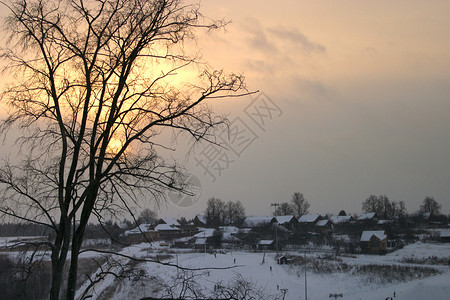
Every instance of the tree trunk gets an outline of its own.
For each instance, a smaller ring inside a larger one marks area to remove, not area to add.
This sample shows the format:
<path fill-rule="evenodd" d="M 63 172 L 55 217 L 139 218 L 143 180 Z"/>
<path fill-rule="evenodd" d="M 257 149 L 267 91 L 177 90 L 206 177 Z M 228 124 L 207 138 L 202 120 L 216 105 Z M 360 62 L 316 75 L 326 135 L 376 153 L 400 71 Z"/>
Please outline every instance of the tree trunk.
<path fill-rule="evenodd" d="M 75 298 L 77 279 L 78 263 L 79 255 L 79 251 L 81 247 L 81 243 L 83 239 L 84 230 L 80 233 L 74 233 L 74 236 L 72 240 L 72 246 L 71 259 L 68 277 L 67 285 L 66 300 L 72 300 Z"/>
<path fill-rule="evenodd" d="M 98 189 L 98 182 L 92 189 L 91 194 L 86 200 L 85 205 L 83 208 L 80 219 L 80 222 L 76 230 L 74 230 L 72 241 L 71 259 L 68 277 L 66 296 L 66 300 L 74 300 L 76 291 L 77 278 L 78 264 L 79 254 L 83 240 L 84 235 L 86 227 L 92 211 L 95 201 L 97 197 Z"/>
<path fill-rule="evenodd" d="M 52 251 L 51 259 L 52 267 L 52 276 L 50 292 L 50 300 L 59 300 L 60 296 L 63 278 L 65 264 L 69 248 L 70 240 L 70 223 L 65 220 L 61 217 L 60 223 L 61 225 L 57 233 L 54 244 L 55 248 Z"/>
<path fill-rule="evenodd" d="M 54 260 L 52 257 L 52 276 L 50 294 L 50 300 L 59 300 L 60 289 L 61 287 L 62 281 L 62 277 L 64 265 L 64 263 L 60 263 L 59 259 Z"/>

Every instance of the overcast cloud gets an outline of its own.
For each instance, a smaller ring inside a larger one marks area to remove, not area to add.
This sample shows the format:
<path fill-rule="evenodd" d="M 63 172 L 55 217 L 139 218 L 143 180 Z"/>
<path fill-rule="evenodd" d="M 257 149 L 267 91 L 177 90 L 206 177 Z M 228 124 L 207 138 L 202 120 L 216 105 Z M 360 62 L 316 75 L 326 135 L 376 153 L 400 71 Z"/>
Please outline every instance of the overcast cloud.
<path fill-rule="evenodd" d="M 347 1 L 345 5 L 336 1 L 255 1 L 203 1 L 203 13 L 213 18 L 232 20 L 226 31 L 211 33 L 199 37 L 198 45 L 205 59 L 214 67 L 245 74 L 250 89 L 261 91 L 274 102 L 282 113 L 274 115 L 262 129 L 244 113 L 256 96 L 212 103 L 217 112 L 229 115 L 231 120 L 237 117 L 250 128 L 257 137 L 213 182 L 194 160 L 201 154 L 194 154 L 186 161 L 183 154 L 179 156 L 190 172 L 199 178 L 202 188 L 201 196 L 192 206 L 181 208 L 169 202 L 160 214 L 175 217 L 183 216 L 190 217 L 203 212 L 207 199 L 213 197 L 234 201 L 239 200 L 244 204 L 248 215 L 266 215 L 271 213 L 270 203 L 289 201 L 293 193 L 302 192 L 311 204 L 310 212 L 337 214 L 342 208 L 351 213 L 360 213 L 362 202 L 371 194 L 384 194 L 394 201 L 405 201 L 409 213 L 416 212 L 425 196 L 433 196 L 442 206 L 443 213 L 450 214 L 450 32 L 450 1 Z"/>

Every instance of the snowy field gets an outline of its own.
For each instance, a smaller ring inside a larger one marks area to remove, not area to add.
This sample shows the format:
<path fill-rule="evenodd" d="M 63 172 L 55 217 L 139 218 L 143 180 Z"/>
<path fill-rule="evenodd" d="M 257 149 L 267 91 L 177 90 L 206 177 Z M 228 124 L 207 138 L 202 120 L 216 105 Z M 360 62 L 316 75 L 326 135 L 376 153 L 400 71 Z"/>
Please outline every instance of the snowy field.
<path fill-rule="evenodd" d="M 176 263 L 183 267 L 196 269 L 207 268 L 214 268 L 201 270 L 184 272 L 173 267 L 147 262 L 135 266 L 144 270 L 149 277 L 141 281 L 126 280 L 121 282 L 115 281 L 112 277 L 108 278 L 96 287 L 93 299 L 139 299 L 143 297 L 150 297 L 167 296 L 166 292 L 169 287 L 179 295 L 182 291 L 181 278 L 197 289 L 212 291 L 218 284 L 231 286 L 236 279 L 241 278 L 250 283 L 252 289 L 260 291 L 265 295 L 271 295 L 283 299 L 281 291 L 285 291 L 285 299 L 305 299 L 305 268 L 301 265 L 277 265 L 274 253 L 228 252 L 224 254 L 194 253 L 178 252 L 180 253 L 170 253 L 171 257 L 163 262 Z M 339 258 L 339 263 L 353 266 L 348 270 L 333 271 L 320 274 L 307 267 L 306 271 L 307 299 L 330 299 L 330 294 L 343 294 L 339 299 L 390 299 L 413 300 L 426 299 L 450 299 L 450 267 L 448 263 L 450 256 L 450 244 L 432 244 L 416 243 L 384 256 L 366 255 L 359 255 Z M 416 276 L 390 281 L 385 278 L 359 274 L 354 273 L 355 266 L 364 266 L 367 265 L 376 265 L 383 269 L 393 266 L 431 268 L 440 274 L 424 277 Z M 123 250 L 123 254 L 137 256 L 142 258 L 154 256 L 156 250 L 150 250 L 148 244 L 130 247 Z M 307 258 L 313 261 L 322 261 L 309 254 Z M 180 285 L 175 287 L 173 283 L 178 275 Z M 429 264 L 427 261 L 431 256 L 437 263 Z"/>

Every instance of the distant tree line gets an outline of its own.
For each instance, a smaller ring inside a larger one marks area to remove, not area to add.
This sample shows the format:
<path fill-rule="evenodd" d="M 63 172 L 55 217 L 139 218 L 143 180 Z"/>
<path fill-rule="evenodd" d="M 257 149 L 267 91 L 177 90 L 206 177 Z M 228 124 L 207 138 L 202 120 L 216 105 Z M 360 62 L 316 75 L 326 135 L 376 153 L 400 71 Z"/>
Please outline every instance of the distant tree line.
<path fill-rule="evenodd" d="M 301 217 L 303 215 L 308 213 L 309 211 L 310 204 L 309 203 L 305 198 L 303 194 L 297 192 L 293 194 L 290 202 L 284 202 L 279 204 L 276 209 L 274 213 L 275 216 L 289 215 L 293 215 L 297 218 Z"/>
<path fill-rule="evenodd" d="M 246 217 L 245 211 L 244 207 L 240 201 L 231 201 L 225 202 L 220 199 L 212 197 L 208 200 L 206 208 L 204 212 L 204 216 L 206 220 L 206 224 L 210 226 L 215 227 L 222 225 L 241 225 L 244 221 Z"/>
<path fill-rule="evenodd" d="M 407 213 L 404 201 L 395 202 L 397 201 L 390 201 L 387 196 L 383 195 L 376 196 L 371 194 L 362 204 L 362 211 L 365 213 L 375 213 L 381 218 L 389 219 L 397 217 L 405 216 Z"/>
<path fill-rule="evenodd" d="M 383 195 L 376 196 L 371 194 L 362 204 L 362 211 L 365 213 L 375 213 L 381 218 L 391 219 L 394 218 L 403 217 L 407 215 L 407 212 L 404 201 L 391 201 L 387 196 Z M 436 216 L 440 215 L 441 205 L 432 197 L 426 197 L 423 202 L 418 212 L 419 215 L 429 214 L 429 216 Z"/>

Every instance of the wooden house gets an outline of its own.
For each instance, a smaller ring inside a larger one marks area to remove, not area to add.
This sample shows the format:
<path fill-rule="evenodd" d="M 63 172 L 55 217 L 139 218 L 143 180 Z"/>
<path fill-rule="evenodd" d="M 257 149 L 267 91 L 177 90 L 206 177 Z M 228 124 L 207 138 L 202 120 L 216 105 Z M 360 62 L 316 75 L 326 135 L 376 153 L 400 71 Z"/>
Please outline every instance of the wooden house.
<path fill-rule="evenodd" d="M 384 230 L 379 231 L 363 231 L 361 237 L 360 242 L 361 252 L 367 254 L 385 254 L 387 251 L 387 236 Z"/>

